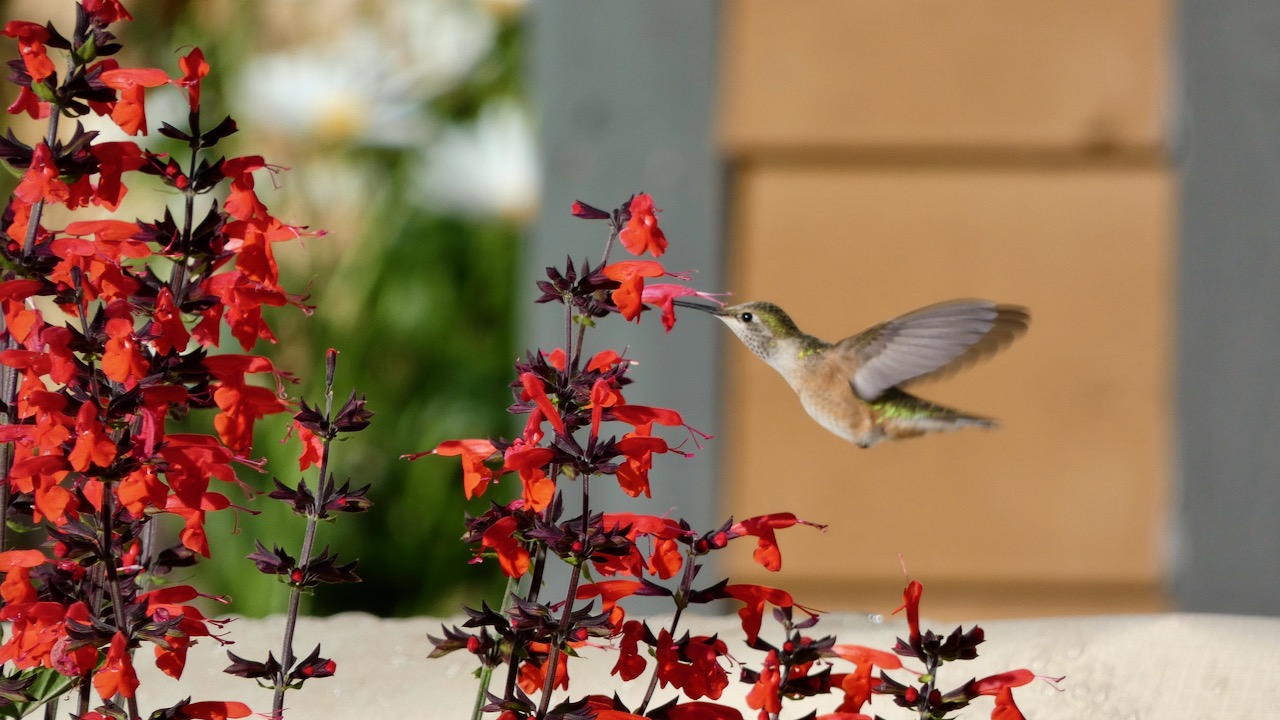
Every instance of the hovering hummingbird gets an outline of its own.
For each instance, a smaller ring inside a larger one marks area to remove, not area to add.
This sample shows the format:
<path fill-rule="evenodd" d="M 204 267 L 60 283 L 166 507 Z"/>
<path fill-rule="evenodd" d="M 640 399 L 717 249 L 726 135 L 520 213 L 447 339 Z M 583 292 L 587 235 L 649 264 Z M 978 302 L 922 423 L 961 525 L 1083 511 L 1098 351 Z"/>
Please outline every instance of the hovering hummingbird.
<path fill-rule="evenodd" d="M 982 300 L 957 300 L 929 306 L 885 322 L 833 344 L 802 332 L 782 309 L 769 302 L 753 302 L 721 308 L 678 300 L 676 304 L 710 313 L 725 323 L 746 346 L 786 379 L 811 417 L 831 432 L 866 449 L 885 439 L 893 440 L 968 426 L 995 427 L 995 421 L 930 402 L 905 392 L 901 387 L 919 380 L 944 376 L 1003 348 L 1026 331 L 1030 317 L 1025 308 Z"/>

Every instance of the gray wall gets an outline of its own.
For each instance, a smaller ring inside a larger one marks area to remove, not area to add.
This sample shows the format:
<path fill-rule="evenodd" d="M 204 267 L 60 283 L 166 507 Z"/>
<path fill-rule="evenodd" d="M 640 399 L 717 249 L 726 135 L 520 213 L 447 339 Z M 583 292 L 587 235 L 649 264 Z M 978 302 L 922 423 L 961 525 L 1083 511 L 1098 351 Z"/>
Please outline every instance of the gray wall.
<path fill-rule="evenodd" d="M 1280 4 L 1249 0 L 1181 0 L 1177 28 L 1178 106 L 1172 109 L 1175 160 L 1181 180 L 1177 367 L 1177 519 L 1173 534 L 1173 593 L 1179 609 L 1280 615 L 1280 390 Z M 562 264 L 565 256 L 599 258 L 604 225 L 575 220 L 567 210 L 576 198 L 604 207 L 618 203 L 635 191 L 651 192 L 665 210 L 662 223 L 673 244 L 664 262 L 669 268 L 699 268 L 698 288 L 723 289 L 719 250 L 723 228 L 723 176 L 713 134 L 719 2 L 544 0 L 530 6 L 531 91 L 536 106 L 545 169 L 543 210 L 527 247 L 524 280 L 528 288 L 546 264 Z M 641 361 L 629 401 L 678 408 L 695 427 L 716 431 L 720 330 L 703 317 L 684 317 L 669 335 L 650 317 L 638 328 L 609 321 L 590 338 L 594 348 L 631 346 L 630 356 Z M 678 506 L 679 513 L 704 528 L 717 519 L 715 443 L 692 461 L 659 457 L 653 476 L 656 513 Z M 530 346 L 559 344 L 562 316 L 554 306 L 522 307 Z M 638 509 L 618 496 L 600 502 Z"/>
<path fill-rule="evenodd" d="M 537 295 L 533 283 L 550 263 L 562 267 L 567 256 L 599 262 L 608 230 L 604 222 L 575 219 L 569 212 L 572 202 L 579 199 L 601 208 L 613 208 L 642 190 L 654 196 L 671 249 L 660 260 L 669 270 L 699 269 L 692 284 L 700 289 L 721 291 L 722 164 L 713 139 L 716 78 L 718 2 L 671 0 L 656 2 L 551 0 L 531 3 L 529 34 L 530 85 L 544 168 L 542 209 L 531 233 L 522 281 L 530 300 Z M 588 335 L 588 351 L 629 347 L 628 356 L 640 362 L 629 374 L 637 382 L 626 391 L 628 402 L 677 409 L 693 427 L 716 433 L 720 327 L 712 318 L 685 311 L 670 334 L 664 332 L 656 313 L 646 313 L 639 326 L 608 317 Z M 697 528 L 709 529 L 720 522 L 716 508 L 716 446 L 714 441 L 689 461 L 673 455 L 656 457 L 652 475 L 653 501 L 638 504 L 616 491 L 592 498 L 596 508 L 665 514 L 674 507 Z M 529 346 L 554 347 L 564 344 L 563 305 L 525 305 L 525 337 Z M 678 443 L 684 431 L 663 429 L 665 438 Z M 627 253 L 616 247 L 610 260 L 626 259 Z"/>
<path fill-rule="evenodd" d="M 1181 181 L 1180 217 L 1181 231 L 1178 323 L 1179 519 L 1176 531 L 1174 596 L 1179 607 L 1186 610 L 1280 615 L 1280 4 L 1250 0 L 1183 0 L 1179 6 L 1178 50 L 1182 96 L 1174 115 L 1177 129 L 1176 162 Z"/>

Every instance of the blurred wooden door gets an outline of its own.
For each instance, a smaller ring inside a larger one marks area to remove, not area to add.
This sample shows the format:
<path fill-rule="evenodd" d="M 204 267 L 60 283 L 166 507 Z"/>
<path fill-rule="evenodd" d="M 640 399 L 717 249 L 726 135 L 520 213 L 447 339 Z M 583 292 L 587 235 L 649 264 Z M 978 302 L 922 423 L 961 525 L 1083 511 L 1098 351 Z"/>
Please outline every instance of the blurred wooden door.
<path fill-rule="evenodd" d="M 723 511 L 738 518 L 783 509 L 831 527 L 825 534 L 798 527 L 783 534 L 783 577 L 767 577 L 744 558 L 730 573 L 785 586 L 805 602 L 827 609 L 891 610 L 903 581 L 897 555 L 926 587 L 926 612 L 934 617 L 1144 611 L 1163 607 L 1172 427 L 1171 381 L 1174 179 L 1164 153 L 1171 10 L 1163 0 L 1049 0 L 899 1 L 817 0 L 802 4 L 754 0 L 726 0 L 722 23 L 722 144 L 731 160 L 727 285 L 740 300 L 769 299 L 785 307 L 806 331 L 831 341 L 918 306 L 953 297 L 985 297 L 1029 306 L 1033 320 L 1028 335 L 995 359 L 936 385 L 918 386 L 920 395 L 1003 421 L 996 432 L 967 431 L 860 450 L 813 425 L 781 379 L 735 343 L 727 351 Z"/>

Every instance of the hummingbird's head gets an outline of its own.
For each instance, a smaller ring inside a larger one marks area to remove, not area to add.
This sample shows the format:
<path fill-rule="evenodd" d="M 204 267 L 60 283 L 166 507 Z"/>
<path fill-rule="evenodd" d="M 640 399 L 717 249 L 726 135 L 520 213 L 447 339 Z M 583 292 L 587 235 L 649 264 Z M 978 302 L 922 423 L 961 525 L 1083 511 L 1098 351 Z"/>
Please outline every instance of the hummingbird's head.
<path fill-rule="evenodd" d="M 690 303 L 677 303 L 683 306 L 698 309 L 716 316 L 755 354 L 768 363 L 773 364 L 780 341 L 800 337 L 802 333 L 788 315 L 778 306 L 768 302 L 757 301 L 720 308 Z"/>

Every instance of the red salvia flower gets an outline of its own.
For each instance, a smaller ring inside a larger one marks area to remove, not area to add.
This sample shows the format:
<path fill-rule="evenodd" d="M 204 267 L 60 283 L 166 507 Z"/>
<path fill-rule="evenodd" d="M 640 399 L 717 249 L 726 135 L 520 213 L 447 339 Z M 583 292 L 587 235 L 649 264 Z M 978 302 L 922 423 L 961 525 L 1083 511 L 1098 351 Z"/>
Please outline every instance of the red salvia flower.
<path fill-rule="evenodd" d="M 782 680 L 780 670 L 778 654 L 776 650 L 770 650 L 763 662 L 763 666 L 758 679 L 753 685 L 747 696 L 746 701 L 748 706 L 770 716 L 776 716 L 781 710 L 781 698 L 779 694 L 779 690 Z"/>
<path fill-rule="evenodd" d="M 29 204 L 34 204 L 42 200 L 50 202 L 64 202 L 70 198 L 71 192 L 67 185 L 61 180 L 49 146 L 42 139 L 33 149 L 32 161 L 22 179 L 13 191 L 14 196 Z"/>
<path fill-rule="evenodd" d="M 517 517 L 508 515 L 495 522 L 483 535 L 481 543 L 482 547 L 492 548 L 496 552 L 502 572 L 509 577 L 516 578 L 523 576 L 529 570 L 530 556 L 522 541 L 515 537 L 518 521 Z"/>
<path fill-rule="evenodd" d="M 121 21 L 128 21 L 133 20 L 133 16 L 128 12 L 118 0 L 83 0 L 82 5 L 86 13 L 103 25 Z"/>
<path fill-rule="evenodd" d="M 733 525 L 729 532 L 735 536 L 751 535 L 758 538 L 758 545 L 753 554 L 755 561 L 768 570 L 775 572 L 781 570 L 781 554 L 777 544 L 775 531 L 799 524 L 809 525 L 825 531 L 825 526 L 800 520 L 790 513 L 776 513 L 747 519 Z"/>
<path fill-rule="evenodd" d="M 87 471 L 92 464 L 104 468 L 109 466 L 116 456 L 117 448 L 105 430 L 99 418 L 99 408 L 91 402 L 84 402 L 77 413 L 76 426 L 76 442 L 68 458 L 72 469 L 81 472 Z"/>
<path fill-rule="evenodd" d="M 182 77 L 176 81 L 177 85 L 186 91 L 191 111 L 195 112 L 200 107 L 201 81 L 209 73 L 210 67 L 205 60 L 202 50 L 196 47 L 187 55 L 179 59 L 179 67 L 182 73 Z"/>
<path fill-rule="evenodd" d="M 461 456 L 463 468 L 463 485 L 465 497 L 470 500 L 483 494 L 494 477 L 494 471 L 485 465 L 486 461 L 498 453 L 496 449 L 487 439 L 468 439 L 466 440 L 451 440 L 440 443 L 435 449 L 427 453 L 405 456 L 409 459 L 416 459 L 428 453 L 443 456 Z"/>
<path fill-rule="evenodd" d="M 127 650 L 127 640 L 122 632 L 117 631 L 113 637 L 103 665 L 94 675 L 93 684 L 101 698 L 108 699 L 118 695 L 128 698 L 133 696 L 139 682 Z"/>
<path fill-rule="evenodd" d="M 655 207 L 652 197 L 642 192 L 631 199 L 629 207 L 630 217 L 625 226 L 619 233 L 619 238 L 626 249 L 634 255 L 641 255 L 645 252 L 649 252 L 655 257 L 659 257 L 666 251 L 668 244 L 664 234 L 658 224 L 657 213 L 662 212 Z"/>
<path fill-rule="evenodd" d="M 116 68 L 104 70 L 100 76 L 101 83 L 120 92 L 115 103 L 109 103 L 111 120 L 128 135 L 147 134 L 145 110 L 145 89 L 160 86 L 169 83 L 169 76 L 163 71 L 158 69 L 144 68 L 127 69 Z"/>
<path fill-rule="evenodd" d="M 45 44 L 49 39 L 49 33 L 45 27 L 32 22 L 12 20 L 5 25 L 3 34 L 18 41 L 20 54 L 27 73 L 34 82 L 41 82 L 54 73 L 55 69 L 53 62 L 47 55 Z"/>

